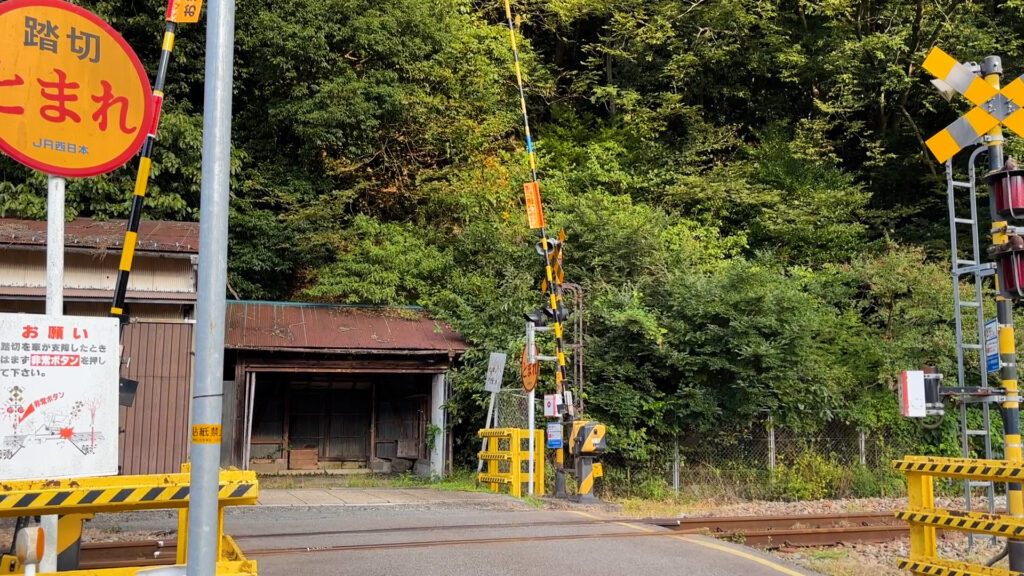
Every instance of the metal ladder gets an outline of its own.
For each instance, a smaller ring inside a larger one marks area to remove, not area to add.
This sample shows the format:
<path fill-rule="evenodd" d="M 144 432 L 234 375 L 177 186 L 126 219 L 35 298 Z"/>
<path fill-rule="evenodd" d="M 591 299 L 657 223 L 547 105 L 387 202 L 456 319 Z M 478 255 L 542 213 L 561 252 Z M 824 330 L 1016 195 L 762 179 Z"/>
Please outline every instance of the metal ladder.
<path fill-rule="evenodd" d="M 984 310 L 982 304 L 984 279 L 995 274 L 994 264 L 982 261 L 978 225 L 976 157 L 989 148 L 985 145 L 980 145 L 972 153 L 969 160 L 967 182 L 954 180 L 952 158 L 945 163 L 950 230 L 952 263 L 952 282 L 954 302 L 957 357 L 957 387 L 964 388 L 968 386 L 965 376 L 965 357 L 969 354 L 977 354 L 980 380 L 978 384 L 983 392 L 989 388 L 987 365 L 985 323 Z M 962 457 L 971 458 L 971 438 L 981 438 L 984 443 L 984 458 L 993 459 L 990 425 L 990 410 L 991 396 L 983 393 L 977 396 L 958 394 Z M 968 481 L 964 485 L 966 510 L 972 510 L 971 494 L 973 488 L 984 487 L 987 496 L 989 513 L 995 513 L 995 487 L 992 481 Z M 957 189 L 969 190 L 970 199 L 970 218 L 957 217 L 955 198 Z M 958 227 L 970 227 L 970 258 L 962 258 L 958 242 Z M 983 425 L 981 429 L 968 428 L 968 405 L 980 405 Z M 975 314 L 977 329 L 970 341 L 965 341 L 964 326 L 964 315 Z M 973 283 L 973 299 L 971 293 L 961 295 L 961 281 Z M 968 534 L 968 546 L 973 546 L 974 534 Z"/>

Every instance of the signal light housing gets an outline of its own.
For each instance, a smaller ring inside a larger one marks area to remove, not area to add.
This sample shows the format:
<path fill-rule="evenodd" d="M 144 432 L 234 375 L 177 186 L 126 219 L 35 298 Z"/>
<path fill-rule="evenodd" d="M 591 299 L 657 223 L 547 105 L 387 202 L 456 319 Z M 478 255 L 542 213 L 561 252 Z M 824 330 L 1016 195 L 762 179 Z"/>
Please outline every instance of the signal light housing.
<path fill-rule="evenodd" d="M 1007 218 L 1018 219 L 1024 218 L 1024 170 L 1016 169 L 1008 169 L 989 174 L 986 179 L 992 190 L 992 197 L 994 201 L 992 205 L 993 219 Z"/>
<path fill-rule="evenodd" d="M 559 302 L 557 308 L 553 309 L 550 307 L 545 307 L 543 311 L 545 315 L 557 322 L 561 322 L 567 320 L 569 315 L 569 312 L 566 306 L 561 302 Z"/>
<path fill-rule="evenodd" d="M 524 318 L 535 326 L 546 326 L 548 315 L 545 313 L 547 312 L 545 308 L 539 308 L 530 312 L 522 314 Z"/>

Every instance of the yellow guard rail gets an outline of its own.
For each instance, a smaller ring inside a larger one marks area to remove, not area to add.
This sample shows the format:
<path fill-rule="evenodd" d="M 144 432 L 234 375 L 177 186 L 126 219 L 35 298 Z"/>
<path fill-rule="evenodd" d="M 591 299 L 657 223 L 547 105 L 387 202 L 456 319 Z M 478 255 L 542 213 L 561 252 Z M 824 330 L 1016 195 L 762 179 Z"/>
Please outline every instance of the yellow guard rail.
<path fill-rule="evenodd" d="M 529 481 L 528 461 L 529 457 L 528 443 L 530 431 L 526 429 L 501 428 L 499 429 L 481 429 L 478 433 L 478 437 L 488 439 L 486 450 L 478 453 L 479 459 L 487 462 L 487 470 L 477 476 L 479 482 L 489 484 L 490 491 L 497 492 L 500 485 L 508 485 L 510 494 L 515 497 L 523 497 L 523 484 Z M 544 430 L 534 430 L 534 494 L 540 496 L 544 495 Z"/>
<path fill-rule="evenodd" d="M 1024 576 L 1024 573 L 949 560 L 938 557 L 936 542 L 936 529 L 953 530 L 1020 539 L 1024 533 L 1024 519 L 1003 515 L 935 508 L 933 485 L 935 477 L 967 480 L 1003 482 L 1020 482 L 1024 477 L 1024 464 L 1001 460 L 967 459 L 909 456 L 892 462 L 893 467 L 907 476 L 909 508 L 896 512 L 896 517 L 908 522 L 910 530 L 910 557 L 897 559 L 898 567 L 916 574 L 935 576 Z"/>

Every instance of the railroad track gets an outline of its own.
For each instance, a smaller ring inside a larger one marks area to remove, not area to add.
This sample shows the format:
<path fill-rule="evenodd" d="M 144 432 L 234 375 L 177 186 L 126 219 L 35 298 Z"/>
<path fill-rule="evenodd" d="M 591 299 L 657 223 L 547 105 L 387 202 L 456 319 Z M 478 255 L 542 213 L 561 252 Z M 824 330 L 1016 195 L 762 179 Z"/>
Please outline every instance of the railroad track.
<path fill-rule="evenodd" d="M 886 542 L 906 536 L 909 531 L 890 514 L 849 513 L 817 515 L 627 519 L 585 519 L 555 522 L 525 522 L 490 525 L 415 526 L 392 528 L 322 531 L 303 533 L 267 533 L 234 537 L 247 556 L 253 557 L 298 554 L 502 543 L 619 538 L 662 537 L 669 535 L 705 534 L 755 547 L 772 548 L 787 546 L 832 546 L 842 544 Z M 626 526 L 629 531 L 582 534 L 477 537 L 465 539 L 427 539 L 385 543 L 346 544 L 298 547 L 262 548 L 260 542 L 298 537 L 350 536 L 380 534 L 419 533 L 465 530 L 505 530 L 513 528 L 587 526 Z M 177 544 L 172 540 L 151 540 L 136 542 L 84 543 L 81 552 L 80 569 L 90 569 L 174 564 Z M 668 530 L 639 531 L 634 527 L 647 525 Z"/>
<path fill-rule="evenodd" d="M 686 533 L 703 533 L 727 540 L 740 542 L 749 546 L 765 548 L 815 546 L 832 546 L 841 544 L 878 543 L 890 541 L 907 536 L 909 532 L 907 526 L 895 518 L 892 513 L 885 514 L 871 513 L 843 513 L 806 515 L 721 517 L 669 519 L 651 519 L 646 522 Z"/>

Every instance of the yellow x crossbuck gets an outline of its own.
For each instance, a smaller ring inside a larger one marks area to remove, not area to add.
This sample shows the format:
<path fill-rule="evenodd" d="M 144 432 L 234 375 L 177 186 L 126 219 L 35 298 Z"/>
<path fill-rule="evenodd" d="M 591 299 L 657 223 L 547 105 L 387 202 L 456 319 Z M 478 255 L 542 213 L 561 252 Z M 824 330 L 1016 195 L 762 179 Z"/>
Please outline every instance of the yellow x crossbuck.
<path fill-rule="evenodd" d="M 1024 136 L 1024 76 L 1017 78 L 1000 90 L 976 74 L 969 68 L 938 48 L 933 48 L 923 63 L 923 68 L 974 104 L 974 108 L 926 141 L 927 146 L 940 162 L 944 162 L 965 147 L 977 142 L 982 136 L 1000 124 Z"/>

